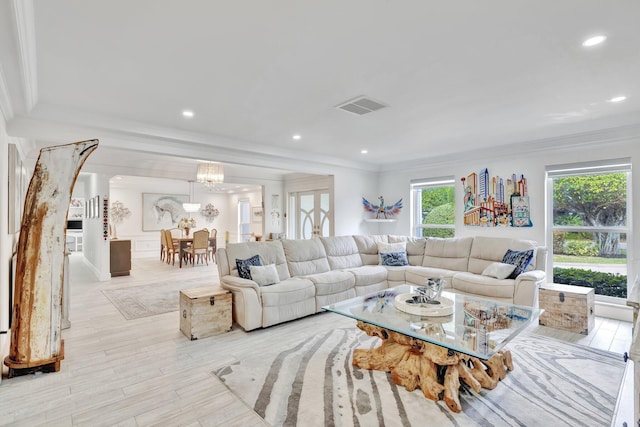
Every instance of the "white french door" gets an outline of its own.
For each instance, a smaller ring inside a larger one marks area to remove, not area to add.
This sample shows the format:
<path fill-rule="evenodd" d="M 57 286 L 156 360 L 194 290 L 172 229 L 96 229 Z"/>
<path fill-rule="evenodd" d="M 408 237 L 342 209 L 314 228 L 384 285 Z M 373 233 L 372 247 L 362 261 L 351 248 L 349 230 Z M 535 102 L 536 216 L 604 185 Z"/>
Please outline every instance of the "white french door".
<path fill-rule="evenodd" d="M 331 228 L 330 202 L 329 191 L 325 189 L 318 190 L 290 193 L 290 207 L 294 217 L 290 224 L 290 235 L 293 235 L 295 239 L 309 239 L 320 236 L 329 236 Z"/>

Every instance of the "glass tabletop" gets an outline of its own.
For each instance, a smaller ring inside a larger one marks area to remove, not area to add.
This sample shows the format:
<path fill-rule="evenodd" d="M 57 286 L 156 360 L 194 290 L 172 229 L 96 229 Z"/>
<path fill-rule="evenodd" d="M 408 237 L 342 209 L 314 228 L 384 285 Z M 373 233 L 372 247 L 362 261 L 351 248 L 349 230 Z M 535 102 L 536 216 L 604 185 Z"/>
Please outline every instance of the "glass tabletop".
<path fill-rule="evenodd" d="M 396 307 L 396 297 L 399 297 L 398 307 L 407 307 L 402 302 L 411 294 L 415 294 L 418 287 L 407 284 L 322 307 L 326 310 L 403 334 L 453 350 L 486 360 L 490 358 L 523 330 L 543 312 L 539 309 L 442 291 L 441 301 L 453 302 L 452 314 L 444 316 L 423 316 L 411 314 Z"/>

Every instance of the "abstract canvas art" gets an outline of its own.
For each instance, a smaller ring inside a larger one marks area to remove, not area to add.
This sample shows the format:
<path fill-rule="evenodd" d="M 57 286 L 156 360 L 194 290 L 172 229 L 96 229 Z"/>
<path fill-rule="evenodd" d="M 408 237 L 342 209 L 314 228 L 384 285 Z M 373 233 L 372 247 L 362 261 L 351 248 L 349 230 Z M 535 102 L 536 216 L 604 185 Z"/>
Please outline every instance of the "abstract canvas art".
<path fill-rule="evenodd" d="M 484 168 L 477 173 L 473 172 L 461 178 L 463 191 L 464 225 L 486 227 L 529 227 L 533 226 L 530 216 L 530 206 L 526 179 L 523 173 L 518 175 L 514 173 L 505 177 L 499 176 L 490 176 L 488 169 Z"/>

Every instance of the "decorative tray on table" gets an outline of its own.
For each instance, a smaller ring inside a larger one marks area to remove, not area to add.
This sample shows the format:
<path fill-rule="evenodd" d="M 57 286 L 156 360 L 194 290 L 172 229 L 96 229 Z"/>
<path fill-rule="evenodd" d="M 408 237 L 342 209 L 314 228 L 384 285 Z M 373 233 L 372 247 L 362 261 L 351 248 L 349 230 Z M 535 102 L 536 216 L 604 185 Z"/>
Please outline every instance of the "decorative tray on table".
<path fill-rule="evenodd" d="M 442 297 L 436 301 L 428 302 L 417 302 L 412 298 L 417 294 L 406 293 L 395 296 L 395 307 L 400 310 L 408 313 L 421 316 L 433 316 L 435 317 L 451 315 L 453 312 L 454 302 L 448 298 Z"/>
<path fill-rule="evenodd" d="M 416 288 L 415 292 L 402 294 L 395 297 L 395 306 L 397 309 L 410 314 L 422 316 L 447 316 L 453 314 L 454 302 L 447 298 L 441 297 L 442 290 L 444 287 L 444 280 L 441 278 L 430 278 L 426 280 L 426 286 Z"/>

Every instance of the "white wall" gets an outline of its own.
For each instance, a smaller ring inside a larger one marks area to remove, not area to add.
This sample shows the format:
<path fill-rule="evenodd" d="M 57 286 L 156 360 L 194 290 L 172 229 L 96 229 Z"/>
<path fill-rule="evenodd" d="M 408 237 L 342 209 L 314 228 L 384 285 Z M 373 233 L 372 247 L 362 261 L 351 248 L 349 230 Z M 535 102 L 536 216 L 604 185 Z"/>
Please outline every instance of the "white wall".
<path fill-rule="evenodd" d="M 363 209 L 362 197 L 372 200 L 383 194 L 386 200 L 396 200 L 403 196 L 404 187 L 382 187 L 376 173 L 347 170 L 335 171 L 334 178 L 335 235 L 372 234 L 400 234 L 397 223 L 380 224 L 366 223 L 363 219 L 368 217 Z"/>
<path fill-rule="evenodd" d="M 640 137 L 612 141 L 604 141 L 580 147 L 555 148 L 553 143 L 549 142 L 543 151 L 534 146 L 524 147 L 508 152 L 494 149 L 489 153 L 471 153 L 466 156 L 456 156 L 456 158 L 429 160 L 423 161 L 423 166 L 410 169 L 389 171 L 382 174 L 380 178 L 382 192 L 386 198 L 392 196 L 403 197 L 406 203 L 397 223 L 399 235 L 411 233 L 410 212 L 410 180 L 453 175 L 456 180 L 456 236 L 504 236 L 534 240 L 543 245 L 550 246 L 552 242 L 547 242 L 545 223 L 546 202 L 545 197 L 545 166 L 552 165 L 631 157 L 635 169 L 640 167 Z M 529 228 L 482 228 L 463 225 L 462 190 L 460 178 L 465 177 L 471 172 L 477 172 L 486 167 L 491 175 L 524 174 L 527 180 L 533 226 Z M 640 253 L 640 240 L 628 235 L 630 266 L 628 276 L 630 280 L 640 273 L 638 257 Z M 630 222 L 634 217 L 633 212 L 640 212 L 640 174 L 636 171 L 632 178 L 632 212 L 629 216 Z"/>
<path fill-rule="evenodd" d="M 4 208 L 0 210 L 0 331 L 7 331 L 9 323 L 9 272 L 14 235 L 9 233 L 8 226 L 8 211 L 9 207 L 6 202 L 8 199 L 8 150 L 9 138 L 6 133 L 5 121 L 3 116 L 0 112 L 0 172 L 0 196 L 1 204 Z M 4 349 L 8 348 L 9 338 L 6 333 L 0 336 L 0 358 L 3 360 L 6 354 Z"/>
<path fill-rule="evenodd" d="M 96 196 L 100 197 L 99 218 L 85 218 L 83 221 L 83 252 L 86 262 L 100 281 L 105 281 L 110 279 L 110 244 L 109 239 L 104 239 L 102 210 L 104 197 L 109 197 L 109 176 L 102 174 L 89 174 L 83 181 L 83 188 L 84 192 L 83 199 L 88 200 Z"/>
<path fill-rule="evenodd" d="M 190 182 L 180 180 L 156 178 L 126 177 L 121 181 L 127 184 L 121 184 L 117 178 L 111 179 L 110 204 L 116 201 L 120 201 L 131 211 L 131 215 L 121 223 L 116 226 L 117 238 L 132 240 L 132 258 L 151 257 L 159 257 L 160 245 L 160 236 L 158 231 L 144 231 L 142 216 L 142 193 L 159 193 L 189 195 L 190 191 Z M 199 203 L 203 207 L 210 202 L 220 211 L 220 215 L 210 222 L 198 212 L 189 215 L 196 220 L 196 229 L 217 229 L 217 247 L 224 247 L 225 241 L 225 232 L 229 231 L 232 236 L 231 242 L 237 241 L 237 202 L 239 198 L 249 198 L 252 206 L 262 206 L 262 192 L 246 192 L 234 194 L 226 194 L 210 192 L 201 184 L 193 183 L 193 201 Z M 262 224 L 252 223 L 252 231 L 259 235 L 263 234 Z M 271 191 L 280 191 L 281 185 L 271 185 Z"/>

